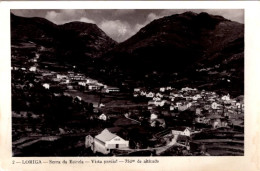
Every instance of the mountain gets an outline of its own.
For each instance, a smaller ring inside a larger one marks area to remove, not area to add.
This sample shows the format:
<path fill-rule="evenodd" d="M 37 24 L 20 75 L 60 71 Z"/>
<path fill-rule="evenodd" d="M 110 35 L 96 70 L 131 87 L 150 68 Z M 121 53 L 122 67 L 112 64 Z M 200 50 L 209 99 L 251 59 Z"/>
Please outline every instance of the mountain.
<path fill-rule="evenodd" d="M 36 46 L 35 52 L 41 53 L 42 58 L 47 60 L 60 61 L 69 61 L 75 63 L 80 62 L 85 62 L 93 58 L 99 57 L 104 52 L 114 47 L 117 43 L 109 37 L 100 29 L 94 24 L 87 23 L 81 22 L 74 22 L 68 23 L 61 25 L 57 25 L 45 19 L 36 17 L 30 18 L 21 17 L 11 14 L 11 44 L 17 46 L 21 46 L 28 42 Z"/>
<path fill-rule="evenodd" d="M 71 22 L 59 26 L 60 30 L 62 31 L 63 35 L 67 35 L 63 33 L 74 33 L 76 38 L 80 43 L 84 45 L 84 50 L 86 55 L 89 56 L 94 57 L 98 57 L 105 52 L 113 47 L 117 44 L 114 40 L 109 37 L 95 24 L 86 23 L 80 22 Z M 68 44 L 70 45 L 76 42 L 72 41 L 72 42 Z"/>
<path fill-rule="evenodd" d="M 236 53 L 244 52 L 243 51 L 244 25 L 230 21 L 220 16 L 213 16 L 206 13 L 202 13 L 198 14 L 190 12 L 186 12 L 186 13 L 174 15 L 155 20 L 143 28 L 136 34 L 124 42 L 119 44 L 111 51 L 105 57 L 107 61 L 116 62 L 127 67 L 132 67 L 132 65 L 142 70 L 145 68 L 154 70 L 158 69 L 165 70 L 171 70 L 175 71 L 182 70 L 188 65 L 193 64 L 202 58 L 207 59 L 211 62 L 215 61 L 220 56 L 224 56 L 231 50 L 237 51 Z M 233 49 L 238 45 L 240 49 Z"/>
<path fill-rule="evenodd" d="M 228 20 L 221 16 L 210 15 L 206 13 L 201 13 L 185 12 L 185 13 L 168 16 L 152 21 L 133 36 L 127 40 L 119 44 L 106 35 L 103 31 L 94 24 L 79 22 L 72 22 L 61 25 L 57 25 L 45 19 L 36 17 L 32 18 L 19 17 L 11 14 L 11 34 L 12 56 L 33 57 L 37 53 L 40 57 L 39 61 L 47 61 L 51 65 L 60 63 L 60 66 L 67 64 L 77 65 L 91 76 L 108 82 L 108 84 L 117 86 L 128 85 L 127 81 L 131 82 L 133 87 L 139 86 L 154 87 L 169 85 L 176 87 L 188 86 L 211 90 L 218 90 L 225 93 L 227 91 L 231 94 L 239 95 L 244 94 L 244 24 Z M 16 60 L 12 57 L 12 64 L 23 59 Z"/>
<path fill-rule="evenodd" d="M 127 40 L 119 44 L 110 51 L 106 53 L 103 57 L 106 62 L 112 63 L 142 79 L 146 77 L 156 77 L 157 72 L 157 76 L 163 79 L 156 79 L 156 82 L 165 80 L 169 81 L 174 80 L 172 84 L 177 84 L 181 79 L 186 81 L 183 85 L 191 84 L 191 86 L 198 86 L 209 85 L 214 88 L 221 87 L 222 83 L 218 84 L 222 80 L 226 80 L 230 79 L 234 82 L 235 86 L 241 86 L 235 88 L 231 83 L 228 87 L 236 89 L 243 93 L 244 63 L 244 25 L 236 22 L 231 21 L 220 16 L 210 15 L 204 12 L 199 14 L 191 12 L 184 12 L 186 13 L 164 17 L 153 21 L 144 27 L 136 34 Z M 216 86 L 208 83 L 216 81 Z M 209 80 L 210 77 L 214 80 Z M 223 84 L 224 88 L 227 85 Z"/>

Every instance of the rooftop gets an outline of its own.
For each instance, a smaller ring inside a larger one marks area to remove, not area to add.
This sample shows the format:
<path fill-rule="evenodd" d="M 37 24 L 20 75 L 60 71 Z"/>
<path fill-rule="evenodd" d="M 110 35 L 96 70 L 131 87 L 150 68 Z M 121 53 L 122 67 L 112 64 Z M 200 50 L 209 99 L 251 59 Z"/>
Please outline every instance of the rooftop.
<path fill-rule="evenodd" d="M 101 133 L 94 137 L 97 139 L 103 142 L 109 141 L 110 140 L 116 137 L 118 135 L 111 133 L 108 129 L 104 129 Z"/>

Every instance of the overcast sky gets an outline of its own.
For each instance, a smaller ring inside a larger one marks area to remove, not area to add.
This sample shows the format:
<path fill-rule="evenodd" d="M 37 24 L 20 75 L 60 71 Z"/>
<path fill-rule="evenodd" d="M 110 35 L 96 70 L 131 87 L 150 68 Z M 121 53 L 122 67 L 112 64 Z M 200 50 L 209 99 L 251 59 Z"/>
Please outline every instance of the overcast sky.
<path fill-rule="evenodd" d="M 97 10 L 70 9 L 54 10 L 50 9 L 46 10 L 31 10 L 27 9 L 23 10 L 19 9 L 20 10 L 11 10 L 12 13 L 19 16 L 30 17 L 42 17 L 47 19 L 57 24 L 62 24 L 73 21 L 80 21 L 90 23 L 94 23 L 100 28 L 108 35 L 116 41 L 121 42 L 127 39 L 136 33 L 141 28 L 155 19 L 170 15 L 182 13 L 186 11 L 192 11 L 198 13 L 203 12 L 207 12 L 214 15 L 220 15 L 228 19 L 242 23 L 244 23 L 244 9 L 208 9 L 204 10 L 194 9 L 149 9 L 143 10 L 127 9 L 123 9 L 109 10 L 111 9 Z"/>

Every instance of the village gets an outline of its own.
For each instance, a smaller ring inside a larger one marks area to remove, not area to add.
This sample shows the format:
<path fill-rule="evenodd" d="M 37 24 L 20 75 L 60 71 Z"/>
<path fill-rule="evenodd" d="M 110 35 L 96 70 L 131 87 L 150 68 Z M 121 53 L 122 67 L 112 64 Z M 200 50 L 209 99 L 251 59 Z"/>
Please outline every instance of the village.
<path fill-rule="evenodd" d="M 190 148 L 190 142 L 192 136 L 206 130 L 215 130 L 223 128 L 234 128 L 243 129 L 243 121 L 244 107 L 242 99 L 231 99 L 229 93 L 228 95 L 220 96 L 213 92 L 206 92 L 205 90 L 199 91 L 195 88 L 191 88 L 187 87 L 180 90 L 179 91 L 170 87 L 162 87 L 152 93 L 152 91 L 146 92 L 145 89 L 135 87 L 133 95 L 136 98 L 144 97 L 149 99 L 147 106 L 150 116 L 148 119 L 149 126 L 152 128 L 156 128 L 162 131 L 156 134 L 158 138 L 164 139 L 166 142 L 165 146 L 162 146 L 154 148 L 147 148 L 150 149 L 154 149 L 158 155 L 163 151 L 166 150 L 174 145 L 185 147 L 188 151 Z M 131 151 L 134 149 L 129 149 L 129 141 L 126 141 L 117 135 L 112 133 L 114 130 L 104 129 L 102 132 L 94 137 L 90 136 L 86 136 L 86 147 L 90 146 L 94 152 L 98 151 L 102 153 L 109 153 L 111 149 L 119 149 L 127 151 Z M 166 123 L 165 118 L 176 117 L 186 110 L 190 112 L 192 123 L 187 122 L 183 120 L 189 117 L 181 118 L 184 123 L 181 127 Z M 134 121 L 141 124 L 146 119 L 143 115 L 136 117 Z M 131 113 L 126 113 L 125 117 L 132 120 L 131 118 Z M 102 114 L 99 119 L 106 120 L 107 116 Z M 135 151 L 148 150 L 146 149 L 140 149 L 138 145 Z"/>
<path fill-rule="evenodd" d="M 39 55 L 35 54 L 35 58 L 29 59 L 27 67 L 12 66 L 13 120 L 13 149 L 18 150 L 17 155 L 22 155 L 27 148 L 43 141 L 54 143 L 64 138 L 74 137 L 78 138 L 76 146 L 80 146 L 81 151 L 89 150 L 86 154 L 81 152 L 81 155 L 119 155 L 218 155 L 219 149 L 210 149 L 211 145 L 216 143 L 223 144 L 223 151 L 231 150 L 229 154 L 242 154 L 243 144 L 244 114 L 244 96 L 232 97 L 228 94 L 220 95 L 214 92 L 187 87 L 177 89 L 172 86 L 153 88 L 137 87 L 131 90 L 121 89 L 115 86 L 110 86 L 105 83 L 91 78 L 80 72 L 72 71 L 77 67 L 71 66 L 70 70 L 62 71 L 50 71 L 47 63 L 44 68 L 38 67 L 37 62 Z M 234 149 L 234 144 L 238 146 Z"/>

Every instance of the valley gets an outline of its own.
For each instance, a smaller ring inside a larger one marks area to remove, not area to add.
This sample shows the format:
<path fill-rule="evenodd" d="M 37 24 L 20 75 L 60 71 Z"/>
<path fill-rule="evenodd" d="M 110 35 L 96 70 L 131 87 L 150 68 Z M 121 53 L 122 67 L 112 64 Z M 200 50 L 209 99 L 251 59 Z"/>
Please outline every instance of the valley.
<path fill-rule="evenodd" d="M 152 156 L 244 156 L 244 25 L 218 16 L 202 13 L 186 12 L 157 19 L 143 27 L 134 35 L 125 41 L 118 43 L 108 36 L 95 24 L 79 22 L 73 22 L 57 25 L 45 19 L 36 17 L 30 18 L 21 17 L 11 14 L 11 45 L 12 129 L 12 140 L 13 156 Z"/>

